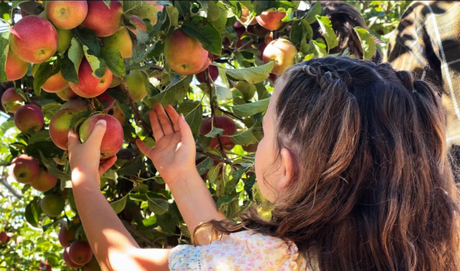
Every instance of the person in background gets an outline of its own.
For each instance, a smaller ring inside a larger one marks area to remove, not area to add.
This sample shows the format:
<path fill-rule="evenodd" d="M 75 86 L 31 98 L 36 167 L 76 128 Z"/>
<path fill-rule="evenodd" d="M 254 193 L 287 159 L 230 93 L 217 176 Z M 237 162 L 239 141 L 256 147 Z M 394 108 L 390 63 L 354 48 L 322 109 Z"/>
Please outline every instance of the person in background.
<path fill-rule="evenodd" d="M 388 62 L 397 70 L 406 70 L 411 72 L 415 78 L 427 81 L 436 86 L 436 91 L 442 98 L 442 102 L 447 118 L 447 141 L 452 146 L 453 162 L 460 160 L 460 42 L 460 1 L 415 1 L 405 11 L 395 32 L 389 41 L 386 55 L 384 61 Z"/>
<path fill-rule="evenodd" d="M 68 147 L 75 201 L 88 240 L 103 270 L 305 270 L 313 271 L 352 270 L 429 270 L 433 271 L 460 270 L 459 200 L 448 161 L 444 116 L 439 98 L 428 84 L 404 71 L 395 72 L 388 63 L 377 65 L 371 62 L 341 57 L 326 57 L 291 66 L 277 82 L 263 121 L 264 138 L 260 141 L 255 157 L 255 171 L 261 194 L 275 205 L 270 219 L 261 218 L 255 206 L 241 215 L 241 223 L 230 222 L 219 212 L 195 165 L 196 145 L 191 131 L 183 116 L 178 114 L 172 106 L 156 105 L 149 115 L 156 144 L 152 149 L 138 139 L 139 149 L 151 159 L 162 178 L 168 184 L 196 245 L 181 245 L 171 249 L 142 249 L 125 228 L 99 189 L 99 176 L 113 164 L 115 158 L 100 164 L 100 144 L 106 128 L 105 121 L 98 122 L 89 139 L 83 145 L 70 130 Z"/>

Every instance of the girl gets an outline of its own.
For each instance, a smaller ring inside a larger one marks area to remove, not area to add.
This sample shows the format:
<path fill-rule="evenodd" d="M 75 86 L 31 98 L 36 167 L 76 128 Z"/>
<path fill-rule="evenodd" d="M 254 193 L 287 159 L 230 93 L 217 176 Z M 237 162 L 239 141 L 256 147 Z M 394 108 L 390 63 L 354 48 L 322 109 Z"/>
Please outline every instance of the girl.
<path fill-rule="evenodd" d="M 188 226 L 199 246 L 183 245 L 170 250 L 154 249 L 141 249 L 123 226 L 101 193 L 98 186 L 99 174 L 107 169 L 114 161 L 99 165 L 99 145 L 105 130 L 105 122 L 99 122 L 88 141 L 82 145 L 75 134 L 69 133 L 69 150 L 75 199 L 87 237 L 103 270 L 393 270 L 460 270 L 459 227 L 459 201 L 446 155 L 445 124 L 439 98 L 426 82 L 414 79 L 405 71 L 395 72 L 388 64 L 376 65 L 370 62 L 345 58 L 330 57 L 306 62 L 291 67 L 277 83 L 263 121 L 264 137 L 258 147 L 255 159 L 256 174 L 262 194 L 276 206 L 269 221 L 261 219 L 254 208 L 241 216 L 241 224 L 230 223 L 219 213 L 195 167 L 195 143 L 191 132 L 183 116 L 179 116 L 170 105 L 163 109 L 159 104 L 149 113 L 156 144 L 152 150 L 139 140 L 137 145 L 153 162 L 161 175 L 167 183 Z M 220 233 L 218 240 L 210 240 L 209 228 Z"/>

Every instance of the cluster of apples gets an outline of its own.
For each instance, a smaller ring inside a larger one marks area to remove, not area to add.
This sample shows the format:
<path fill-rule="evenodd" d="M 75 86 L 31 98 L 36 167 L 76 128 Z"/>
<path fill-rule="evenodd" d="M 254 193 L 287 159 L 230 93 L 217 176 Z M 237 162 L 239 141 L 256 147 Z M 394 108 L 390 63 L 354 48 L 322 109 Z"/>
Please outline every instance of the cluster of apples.
<path fill-rule="evenodd" d="M 69 227 L 65 224 L 61 226 L 58 237 L 60 243 L 64 249 L 63 256 L 64 261 L 68 267 L 77 269 L 80 268 L 84 268 L 85 271 L 93 271 L 100 270 L 100 268 L 90 246 L 88 242 L 84 240 L 76 240 L 76 233 L 77 235 L 76 225 L 69 225 Z"/>

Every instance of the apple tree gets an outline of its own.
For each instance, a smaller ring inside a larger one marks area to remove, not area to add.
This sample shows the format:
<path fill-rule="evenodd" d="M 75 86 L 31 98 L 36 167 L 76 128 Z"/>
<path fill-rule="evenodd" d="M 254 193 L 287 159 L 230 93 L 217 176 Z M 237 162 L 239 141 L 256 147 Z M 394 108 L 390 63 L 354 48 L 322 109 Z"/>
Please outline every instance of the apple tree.
<path fill-rule="evenodd" d="M 358 1 L 349 3 L 361 11 L 371 29 L 357 27 L 353 30 L 359 38 L 362 56 L 353 56 L 347 48 L 337 53 L 330 53 L 339 43 L 330 19 L 323 14 L 321 4 L 307 1 L 130 1 L 101 0 L 93 1 L 0 1 L 0 10 L 4 30 L 0 37 L 0 81 L 1 107 L 10 116 L 0 127 L 3 137 L 0 146 L 0 165 L 4 166 L 1 179 L 9 196 L 1 198 L 0 249 L 0 266 L 18 270 L 34 267 L 46 270 L 56 267 L 66 270 L 81 268 L 85 270 L 99 270 L 87 242 L 73 198 L 66 144 L 69 129 L 73 129 L 84 142 L 97 119 L 106 119 L 108 127 L 101 149 L 102 160 L 117 155 L 115 165 L 101 176 L 100 189 L 128 230 L 142 247 L 168 247 L 190 242 L 190 235 L 167 186 L 149 159 L 143 156 L 135 144 L 137 138 L 151 146 L 155 146 L 147 113 L 157 104 L 171 104 L 188 121 L 196 141 L 196 167 L 213 196 L 219 210 L 228 218 L 238 221 L 238 215 L 252 204 L 261 204 L 260 211 L 269 216 L 270 208 L 258 192 L 254 169 L 254 153 L 262 136 L 261 122 L 269 101 L 275 80 L 291 65 L 314 58 L 332 55 L 371 59 L 377 49 L 383 50 L 387 36 L 396 26 L 399 17 L 409 1 Z"/>

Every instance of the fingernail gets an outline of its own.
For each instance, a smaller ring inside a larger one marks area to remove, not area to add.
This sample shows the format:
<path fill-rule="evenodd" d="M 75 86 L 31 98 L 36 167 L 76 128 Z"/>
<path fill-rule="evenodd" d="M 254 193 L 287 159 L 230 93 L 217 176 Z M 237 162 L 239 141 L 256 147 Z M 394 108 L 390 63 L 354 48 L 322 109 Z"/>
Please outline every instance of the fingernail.
<path fill-rule="evenodd" d="M 102 126 L 106 126 L 106 121 L 104 120 L 98 120 L 96 124 L 97 125 Z"/>
<path fill-rule="evenodd" d="M 185 119 L 185 118 L 182 112 L 180 115 L 180 116 L 184 121 Z"/>

